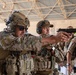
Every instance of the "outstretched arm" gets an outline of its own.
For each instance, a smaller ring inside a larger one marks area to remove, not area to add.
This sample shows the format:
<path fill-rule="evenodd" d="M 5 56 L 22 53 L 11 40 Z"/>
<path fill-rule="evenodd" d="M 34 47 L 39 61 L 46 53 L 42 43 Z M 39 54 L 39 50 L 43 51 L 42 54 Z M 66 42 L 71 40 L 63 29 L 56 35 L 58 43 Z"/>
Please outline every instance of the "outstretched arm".
<path fill-rule="evenodd" d="M 69 34 L 65 32 L 58 32 L 56 36 L 51 36 L 46 38 L 42 38 L 41 42 L 42 40 L 42 43 L 48 44 L 52 44 L 60 42 L 64 42 L 68 41 L 69 37 Z"/>

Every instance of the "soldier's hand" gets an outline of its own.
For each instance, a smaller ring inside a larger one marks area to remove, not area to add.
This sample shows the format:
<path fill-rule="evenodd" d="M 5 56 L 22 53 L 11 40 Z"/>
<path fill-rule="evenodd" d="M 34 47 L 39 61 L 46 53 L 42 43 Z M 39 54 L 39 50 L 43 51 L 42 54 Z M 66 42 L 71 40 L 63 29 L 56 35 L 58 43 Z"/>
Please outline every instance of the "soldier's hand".
<path fill-rule="evenodd" d="M 57 35 L 59 41 L 64 42 L 68 41 L 70 37 L 70 35 L 68 33 L 64 32 L 58 32 Z"/>

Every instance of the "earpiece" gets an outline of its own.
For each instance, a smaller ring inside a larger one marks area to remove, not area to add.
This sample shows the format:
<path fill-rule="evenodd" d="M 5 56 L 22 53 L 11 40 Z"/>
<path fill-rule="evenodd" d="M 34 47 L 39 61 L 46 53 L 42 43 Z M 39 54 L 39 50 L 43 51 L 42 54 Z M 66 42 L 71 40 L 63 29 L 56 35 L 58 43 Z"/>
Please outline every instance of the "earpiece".
<path fill-rule="evenodd" d="M 38 24 L 36 31 L 39 35 L 40 34 L 42 33 L 42 28 L 45 22 L 43 20 L 42 22 Z"/>

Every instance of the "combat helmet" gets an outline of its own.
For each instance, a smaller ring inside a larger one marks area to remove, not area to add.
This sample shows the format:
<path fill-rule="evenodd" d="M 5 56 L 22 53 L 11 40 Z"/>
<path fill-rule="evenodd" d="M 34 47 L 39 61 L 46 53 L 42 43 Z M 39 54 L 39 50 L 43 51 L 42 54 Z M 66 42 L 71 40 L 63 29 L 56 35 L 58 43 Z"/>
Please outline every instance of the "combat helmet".
<path fill-rule="evenodd" d="M 42 30 L 42 27 L 53 27 L 53 24 L 49 24 L 51 23 L 47 20 L 42 20 L 37 23 L 36 32 L 39 34 L 41 34 Z"/>
<path fill-rule="evenodd" d="M 9 19 L 6 23 L 7 26 L 11 26 L 9 27 L 13 30 L 14 29 L 16 25 L 23 26 L 27 28 L 31 25 L 30 24 L 29 20 L 25 15 L 18 11 L 14 11 L 16 12 L 13 12 L 9 18 Z"/>

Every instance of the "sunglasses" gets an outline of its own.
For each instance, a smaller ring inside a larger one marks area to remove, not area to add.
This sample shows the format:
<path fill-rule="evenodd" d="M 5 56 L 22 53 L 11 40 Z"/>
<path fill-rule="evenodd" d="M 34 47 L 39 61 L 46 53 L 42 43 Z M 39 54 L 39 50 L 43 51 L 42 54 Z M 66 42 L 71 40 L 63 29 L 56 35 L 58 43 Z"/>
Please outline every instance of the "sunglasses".
<path fill-rule="evenodd" d="M 23 26 L 18 26 L 19 30 L 21 31 L 25 29 L 25 30 L 28 29 Z"/>

